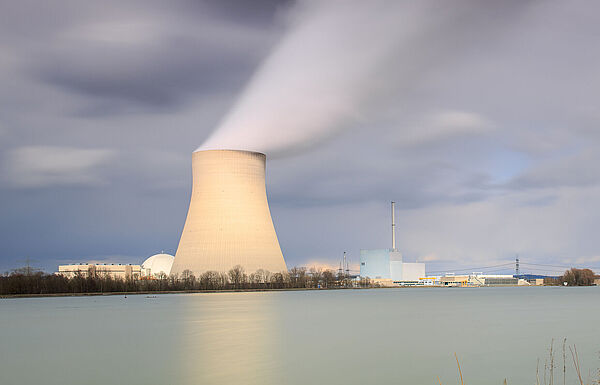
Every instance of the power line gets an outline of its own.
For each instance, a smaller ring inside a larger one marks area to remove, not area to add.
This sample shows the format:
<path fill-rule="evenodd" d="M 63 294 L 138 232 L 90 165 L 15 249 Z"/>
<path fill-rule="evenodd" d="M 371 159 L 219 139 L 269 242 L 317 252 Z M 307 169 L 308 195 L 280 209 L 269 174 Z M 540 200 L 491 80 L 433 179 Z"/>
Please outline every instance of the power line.
<path fill-rule="evenodd" d="M 472 271 L 488 269 L 497 267 L 512 266 L 515 264 L 511 262 L 503 264 L 481 267 L 474 267 L 458 269 L 450 269 L 435 271 L 431 271 L 427 273 L 435 273 L 453 271 L 460 271 L 458 272 L 465 271 Z"/>
<path fill-rule="evenodd" d="M 500 272 L 506 272 L 512 270 L 511 268 L 510 270 L 505 268 L 503 269 L 497 269 L 484 271 L 480 272 L 485 274 Z M 510 274 L 511 275 L 515 274 L 514 273 L 514 272 Z"/>
<path fill-rule="evenodd" d="M 528 267 L 524 270 L 529 270 L 546 271 L 562 271 L 562 270 L 554 268 L 544 268 Z"/>
<path fill-rule="evenodd" d="M 554 265 L 542 264 L 530 263 L 522 262 L 520 263 L 525 265 L 544 266 L 550 267 L 565 268 L 571 268 L 575 266 L 561 265 Z M 600 267 L 595 267 L 591 266 L 593 267 L 588 267 L 586 268 L 595 269 L 600 269 Z"/>
<path fill-rule="evenodd" d="M 567 268 L 572 266 L 562 265 L 558 265 L 540 264 L 534 263 L 522 262 L 522 264 L 528 265 L 543 266 L 554 267 L 563 268 Z"/>
<path fill-rule="evenodd" d="M 480 267 L 474 267 L 455 269 L 449 269 L 433 271 L 429 271 L 426 273 L 430 274 L 452 272 L 471 272 L 479 270 L 485 270 L 494 268 L 498 267 L 502 267 L 515 266 L 515 262 L 511 262 L 503 264 Z M 519 259 L 519 265 L 521 266 L 526 265 L 527 270 L 531 270 L 553 272 L 559 272 L 558 270 L 548 269 L 539 269 L 528 267 L 529 265 L 534 266 L 548 267 L 555 268 L 571 268 L 575 266 L 561 265 L 539 264 L 535 263 L 531 263 L 523 262 Z M 600 267 L 586 267 L 592 269 L 596 269 L 600 270 Z M 499 270 L 493 270 L 496 271 L 501 271 Z"/>

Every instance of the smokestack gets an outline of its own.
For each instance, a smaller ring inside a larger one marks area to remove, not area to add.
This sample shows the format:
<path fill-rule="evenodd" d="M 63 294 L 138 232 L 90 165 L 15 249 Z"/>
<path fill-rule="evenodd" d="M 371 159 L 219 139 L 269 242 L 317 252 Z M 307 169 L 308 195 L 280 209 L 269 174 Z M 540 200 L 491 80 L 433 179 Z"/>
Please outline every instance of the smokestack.
<path fill-rule="evenodd" d="M 229 150 L 194 151 L 192 158 L 193 183 L 192 194 L 188 213 L 171 272 L 173 274 L 180 274 L 185 270 L 190 270 L 197 276 L 207 271 L 226 272 L 237 265 L 242 266 L 246 273 L 252 273 L 260 269 L 276 272 L 288 271 L 285 263 L 273 224 L 267 200 L 265 181 L 266 155 L 257 152 Z"/>
<path fill-rule="evenodd" d="M 396 251 L 396 247 L 395 230 L 395 203 L 393 200 L 391 203 L 391 209 L 392 229 L 392 250 L 395 251 Z"/>

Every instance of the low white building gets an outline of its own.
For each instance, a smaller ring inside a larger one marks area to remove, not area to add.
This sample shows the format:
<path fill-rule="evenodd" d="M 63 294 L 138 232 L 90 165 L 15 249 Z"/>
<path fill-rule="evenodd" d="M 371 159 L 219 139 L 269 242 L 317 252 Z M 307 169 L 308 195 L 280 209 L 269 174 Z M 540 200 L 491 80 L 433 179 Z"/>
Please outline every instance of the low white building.
<path fill-rule="evenodd" d="M 488 286 L 508 286 L 517 285 L 519 280 L 512 275 L 508 274 L 503 275 L 499 274 L 493 275 L 495 274 L 479 274 L 475 276 L 478 284 Z M 484 283 L 478 283 L 482 281 Z"/>
<path fill-rule="evenodd" d="M 520 284 L 520 285 L 527 284 L 519 281 L 527 282 L 524 280 L 520 280 L 509 274 L 486 274 L 474 272 L 468 276 L 468 285 L 473 286 L 510 286 Z"/>
<path fill-rule="evenodd" d="M 66 276 L 68 278 L 72 278 L 77 276 L 86 277 L 110 277 L 120 279 L 138 279 L 141 274 L 141 265 L 121 264 L 93 264 L 83 263 L 81 264 L 59 265 L 57 274 Z"/>

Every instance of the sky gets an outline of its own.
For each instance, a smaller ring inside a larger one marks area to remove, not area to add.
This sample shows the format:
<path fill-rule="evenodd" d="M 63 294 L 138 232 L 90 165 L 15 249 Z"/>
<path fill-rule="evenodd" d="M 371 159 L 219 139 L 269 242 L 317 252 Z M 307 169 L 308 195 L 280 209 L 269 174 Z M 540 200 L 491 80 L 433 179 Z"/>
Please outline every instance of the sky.
<path fill-rule="evenodd" d="M 600 267 L 600 107 L 597 94 L 600 87 L 600 2 L 580 0 L 513 1 L 493 2 L 469 0 L 406 2 L 372 1 L 372 8 L 359 1 L 108 1 L 99 2 L 63 1 L 0 1 L 0 273 L 29 263 L 46 271 L 55 271 L 58 264 L 89 261 L 136 263 L 159 251 L 175 254 L 191 193 L 191 153 L 200 147 L 233 146 L 267 153 L 267 190 L 274 223 L 288 266 L 337 266 L 345 250 L 355 268 L 361 249 L 391 247 L 389 201 L 396 201 L 397 245 L 407 261 L 425 261 L 429 272 L 500 265 L 513 261 L 517 254 L 522 262 L 557 266 L 524 265 L 522 272 L 557 273 L 566 265 Z M 505 266 L 488 272 L 511 271 Z"/>

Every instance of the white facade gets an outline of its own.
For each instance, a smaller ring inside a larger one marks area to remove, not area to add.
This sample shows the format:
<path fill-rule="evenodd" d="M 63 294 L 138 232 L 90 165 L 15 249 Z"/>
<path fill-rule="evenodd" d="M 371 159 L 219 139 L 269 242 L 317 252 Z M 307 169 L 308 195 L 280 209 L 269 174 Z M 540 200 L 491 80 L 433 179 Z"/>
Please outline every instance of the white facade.
<path fill-rule="evenodd" d="M 425 277 L 425 263 L 411 263 L 403 262 L 402 254 L 396 250 L 392 249 L 374 249 L 370 250 L 360 250 L 360 276 L 372 279 L 390 279 L 394 282 L 416 282 Z"/>
<path fill-rule="evenodd" d="M 402 255 L 399 251 L 389 251 L 390 278 L 394 281 L 398 281 L 403 279 L 403 273 L 404 271 Z"/>
<path fill-rule="evenodd" d="M 136 279 L 140 277 L 141 273 L 141 265 L 119 264 L 73 264 L 71 265 L 59 265 L 57 274 L 72 278 L 76 276 L 87 277 L 110 277 L 120 279 Z"/>
<path fill-rule="evenodd" d="M 425 277 L 425 263 L 402 263 L 402 281 L 418 281 Z"/>

